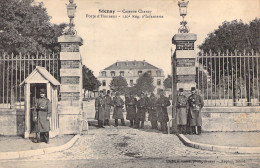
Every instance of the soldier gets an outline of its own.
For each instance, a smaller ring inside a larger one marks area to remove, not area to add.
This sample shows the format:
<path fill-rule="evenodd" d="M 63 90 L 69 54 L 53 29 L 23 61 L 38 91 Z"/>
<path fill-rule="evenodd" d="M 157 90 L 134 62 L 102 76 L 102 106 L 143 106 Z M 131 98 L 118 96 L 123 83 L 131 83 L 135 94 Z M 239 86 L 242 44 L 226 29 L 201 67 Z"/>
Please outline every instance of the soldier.
<path fill-rule="evenodd" d="M 35 117 L 36 125 L 35 123 L 36 133 L 36 141 L 34 142 L 40 143 L 42 138 L 48 145 L 49 143 L 49 137 L 50 125 L 51 111 L 52 113 L 51 108 L 52 106 L 50 101 L 47 97 L 46 99 L 46 90 L 44 89 L 40 89 L 40 98 L 36 100 L 36 113 L 38 113 L 34 115 Z"/>
<path fill-rule="evenodd" d="M 125 126 L 125 123 L 123 114 L 123 110 L 124 102 L 122 98 L 120 98 L 120 96 L 119 92 L 116 92 L 116 95 L 113 100 L 114 111 L 113 114 L 113 119 L 115 119 L 115 125 L 117 128 L 118 124 L 118 119 L 121 119 L 121 122 L 122 126 Z"/>
<path fill-rule="evenodd" d="M 186 134 L 187 118 L 187 98 L 184 94 L 183 96 L 183 88 L 179 88 L 179 95 L 177 96 L 176 105 L 176 123 L 178 127 L 178 132 L 184 134 Z"/>
<path fill-rule="evenodd" d="M 136 110 L 137 100 L 133 95 L 133 93 L 130 93 L 130 97 L 126 98 L 125 103 L 127 112 L 126 119 L 129 120 L 130 120 L 130 127 L 133 127 L 134 124 L 136 124 Z"/>
<path fill-rule="evenodd" d="M 139 128 L 140 124 L 141 121 L 141 128 L 144 128 L 145 115 L 147 106 L 147 101 L 145 97 L 144 98 L 144 93 L 142 92 L 140 96 L 140 98 L 137 102 L 137 107 L 136 122 L 136 128 Z"/>
<path fill-rule="evenodd" d="M 159 93 L 160 97 L 157 101 L 156 103 L 157 107 L 158 117 L 158 121 L 160 122 L 161 126 L 161 130 L 165 133 L 167 133 L 167 123 L 169 120 L 169 118 L 167 110 L 167 106 L 169 106 L 171 104 L 168 98 L 164 96 L 164 94 L 163 90 L 160 90 Z"/>
<path fill-rule="evenodd" d="M 100 91 L 99 94 L 99 98 L 98 96 L 95 100 L 95 111 L 96 109 L 95 119 L 98 120 L 98 127 L 101 128 L 106 128 L 102 125 L 104 124 L 105 112 L 105 98 L 103 96 L 103 91 Z"/>
<path fill-rule="evenodd" d="M 149 113 L 148 119 L 151 123 L 152 127 L 152 129 L 158 129 L 158 123 L 157 125 L 158 115 L 156 109 L 156 104 L 157 100 L 154 94 L 155 93 L 151 93 L 148 103 L 148 115 Z"/>
<path fill-rule="evenodd" d="M 189 119 L 190 125 L 192 129 L 192 133 L 195 134 L 201 134 L 202 119 L 201 114 L 201 109 L 204 105 L 204 103 L 202 97 L 200 95 L 196 94 L 196 90 L 195 87 L 192 87 L 191 90 L 191 94 L 188 98 L 188 112 L 190 113 L 190 117 Z"/>
<path fill-rule="evenodd" d="M 108 90 L 106 95 L 105 98 L 105 110 L 104 121 L 104 125 L 108 125 L 108 126 L 110 125 L 109 122 L 110 117 L 111 107 L 113 103 L 112 101 L 113 101 L 111 96 L 110 95 L 110 90 Z"/>

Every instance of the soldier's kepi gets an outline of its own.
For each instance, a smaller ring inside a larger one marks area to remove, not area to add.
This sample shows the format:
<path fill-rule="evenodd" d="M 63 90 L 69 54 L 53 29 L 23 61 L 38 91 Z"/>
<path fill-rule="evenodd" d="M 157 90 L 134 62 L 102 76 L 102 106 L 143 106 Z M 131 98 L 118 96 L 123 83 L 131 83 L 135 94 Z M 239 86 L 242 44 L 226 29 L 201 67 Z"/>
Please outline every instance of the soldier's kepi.
<path fill-rule="evenodd" d="M 196 93 L 196 91 L 195 87 L 192 87 L 191 90 L 191 94 L 188 98 L 188 111 L 190 115 L 189 118 L 189 123 L 192 129 L 192 133 L 197 134 L 201 134 L 202 118 L 201 114 L 201 110 L 204 105 L 204 103 L 202 97 Z"/>

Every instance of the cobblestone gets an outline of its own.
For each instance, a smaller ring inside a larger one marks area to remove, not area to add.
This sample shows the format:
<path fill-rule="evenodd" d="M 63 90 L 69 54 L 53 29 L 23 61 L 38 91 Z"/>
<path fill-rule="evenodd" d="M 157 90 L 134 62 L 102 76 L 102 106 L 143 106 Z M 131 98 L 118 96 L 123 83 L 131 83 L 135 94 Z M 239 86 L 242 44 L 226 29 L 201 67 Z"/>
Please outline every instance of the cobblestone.
<path fill-rule="evenodd" d="M 163 134 L 158 131 L 154 131 L 150 129 L 131 129 L 133 128 L 118 126 L 120 127 L 109 126 L 104 129 L 99 129 L 92 127 L 89 131 L 89 135 L 85 135 L 81 136 L 74 146 L 68 150 L 51 154 L 27 158 L 24 160 L 66 160 L 89 159 L 114 159 L 149 158 L 161 158 L 184 157 L 206 157 L 210 156 L 214 157 L 223 156 L 228 156 L 232 155 L 227 153 L 206 151 L 190 148 L 183 145 L 176 135 L 170 134 L 171 135 Z"/>

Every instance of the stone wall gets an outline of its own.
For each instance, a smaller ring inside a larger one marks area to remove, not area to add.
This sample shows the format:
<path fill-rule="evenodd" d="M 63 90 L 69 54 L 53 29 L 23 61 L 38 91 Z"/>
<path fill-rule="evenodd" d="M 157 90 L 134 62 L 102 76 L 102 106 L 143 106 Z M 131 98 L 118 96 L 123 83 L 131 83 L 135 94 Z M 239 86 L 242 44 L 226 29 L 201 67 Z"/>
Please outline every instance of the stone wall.
<path fill-rule="evenodd" d="M 0 123 L 1 127 L 0 131 L 0 135 L 22 135 L 24 134 L 25 124 L 25 115 L 24 110 L 6 109 L 1 109 L 0 112 Z"/>
<path fill-rule="evenodd" d="M 202 127 L 203 131 L 207 132 L 218 131 L 260 131 L 260 111 L 259 107 L 204 107 L 202 110 L 202 117 L 203 123 Z"/>

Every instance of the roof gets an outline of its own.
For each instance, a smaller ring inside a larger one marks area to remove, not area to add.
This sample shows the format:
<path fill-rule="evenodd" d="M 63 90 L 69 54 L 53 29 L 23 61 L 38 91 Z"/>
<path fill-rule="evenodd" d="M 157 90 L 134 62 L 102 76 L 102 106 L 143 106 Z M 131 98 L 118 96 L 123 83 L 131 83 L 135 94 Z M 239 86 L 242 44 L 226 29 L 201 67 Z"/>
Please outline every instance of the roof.
<path fill-rule="evenodd" d="M 160 69 L 156 67 L 145 61 L 118 61 L 108 67 L 103 70 L 119 70 L 136 69 Z"/>
<path fill-rule="evenodd" d="M 20 85 L 20 86 L 24 84 L 25 83 L 45 83 L 50 82 L 51 84 L 57 86 L 55 85 L 60 85 L 59 81 L 56 80 L 44 67 L 36 66 L 36 67 L 31 73 Z"/>

